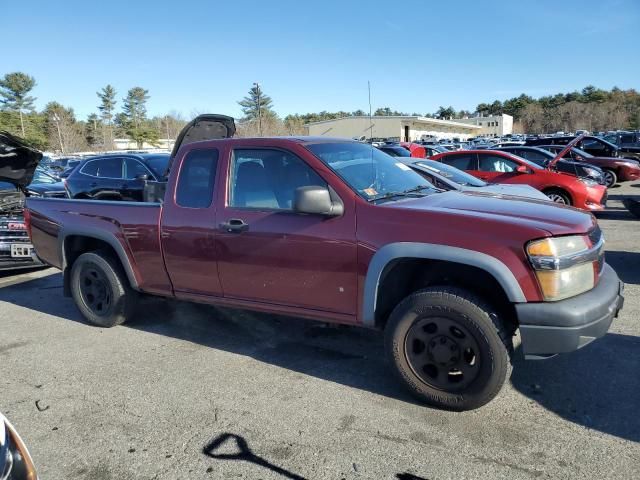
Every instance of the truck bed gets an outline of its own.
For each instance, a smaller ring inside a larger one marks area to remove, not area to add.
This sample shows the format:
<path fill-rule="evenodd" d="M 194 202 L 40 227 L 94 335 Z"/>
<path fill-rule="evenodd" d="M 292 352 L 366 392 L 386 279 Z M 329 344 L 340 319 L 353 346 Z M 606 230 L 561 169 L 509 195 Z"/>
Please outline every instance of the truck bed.
<path fill-rule="evenodd" d="M 63 199 L 27 198 L 25 209 L 30 216 L 31 238 L 37 249 L 36 253 L 45 263 L 64 270 L 70 259 L 66 258 L 73 248 L 74 242 L 94 242 L 98 245 L 108 244 L 121 259 L 123 265 L 131 265 L 126 272 L 132 285 L 138 290 L 163 295 L 172 295 L 171 284 L 165 270 L 159 234 L 159 225 L 162 207 L 159 203 L 127 202 Z"/>

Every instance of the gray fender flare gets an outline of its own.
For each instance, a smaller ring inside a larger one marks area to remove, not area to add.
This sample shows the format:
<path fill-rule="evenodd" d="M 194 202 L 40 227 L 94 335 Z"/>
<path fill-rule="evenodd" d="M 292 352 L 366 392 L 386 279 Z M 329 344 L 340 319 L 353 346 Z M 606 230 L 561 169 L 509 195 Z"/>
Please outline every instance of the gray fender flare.
<path fill-rule="evenodd" d="M 103 241 L 110 245 L 116 253 L 126 274 L 132 288 L 139 291 L 139 286 L 128 257 L 123 246 L 114 235 L 102 229 L 91 227 L 85 227 L 81 228 L 64 228 L 60 230 L 58 237 L 58 246 L 60 254 L 62 271 L 66 272 L 68 267 L 65 252 L 65 242 L 68 236 L 80 236 L 92 238 Z"/>
<path fill-rule="evenodd" d="M 363 324 L 368 327 L 374 327 L 378 289 L 383 271 L 390 262 L 402 258 L 416 258 L 447 261 L 463 264 L 479 268 L 489 273 L 498 281 L 510 301 L 514 303 L 524 303 L 526 299 L 519 284 L 511 271 L 507 266 L 495 257 L 479 252 L 462 248 L 450 246 L 425 243 L 399 242 L 385 245 L 376 252 L 369 264 L 365 280 L 363 299 Z"/>

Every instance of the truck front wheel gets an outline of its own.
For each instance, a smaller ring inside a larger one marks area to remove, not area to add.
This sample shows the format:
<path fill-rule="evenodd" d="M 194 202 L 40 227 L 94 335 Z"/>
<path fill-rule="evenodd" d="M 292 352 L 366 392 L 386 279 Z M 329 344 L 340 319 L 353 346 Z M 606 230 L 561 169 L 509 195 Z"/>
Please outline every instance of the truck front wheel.
<path fill-rule="evenodd" d="M 466 290 L 450 287 L 434 287 L 418 291 L 404 299 L 393 311 L 386 328 L 385 347 L 395 373 L 414 395 L 425 402 L 435 406 L 453 410 L 471 410 L 486 404 L 498 394 L 511 370 L 510 356 L 513 349 L 510 332 L 494 312 L 483 301 Z"/>
<path fill-rule="evenodd" d="M 131 288 L 119 262 L 107 252 L 99 251 L 86 253 L 79 256 L 73 264 L 71 271 L 70 286 L 72 295 L 77 306 L 85 318 L 92 324 L 102 327 L 112 327 L 123 323 L 132 316 L 137 300 L 137 293 Z"/>

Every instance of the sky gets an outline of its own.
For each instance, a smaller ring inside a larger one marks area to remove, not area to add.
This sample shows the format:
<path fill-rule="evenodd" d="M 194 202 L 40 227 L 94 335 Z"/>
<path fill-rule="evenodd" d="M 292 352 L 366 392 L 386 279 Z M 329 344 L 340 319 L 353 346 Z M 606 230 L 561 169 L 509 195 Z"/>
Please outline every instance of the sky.
<path fill-rule="evenodd" d="M 408 112 L 435 112 L 440 105 L 473 111 L 478 103 L 510 98 L 524 92 L 534 97 L 580 89 L 590 84 L 607 89 L 614 87 L 640 89 L 640 0 L 500 0 L 442 1 L 420 0 L 388 1 L 313 0 L 251 1 L 189 0 L 170 2 L 143 0 L 61 1 L 39 0 L 0 0 L 2 14 L 0 75 L 19 70 L 36 77 L 37 109 L 54 100 L 74 109 L 80 120 L 98 109 L 97 91 L 110 82 L 118 91 L 118 111 L 127 90 L 137 85 L 149 90 L 149 116 L 178 112 L 186 118 L 205 112 L 242 116 L 238 102 L 256 81 L 272 99 L 275 111 L 283 117 L 291 113 L 368 109 L 367 81 L 371 82 L 372 105 Z"/>

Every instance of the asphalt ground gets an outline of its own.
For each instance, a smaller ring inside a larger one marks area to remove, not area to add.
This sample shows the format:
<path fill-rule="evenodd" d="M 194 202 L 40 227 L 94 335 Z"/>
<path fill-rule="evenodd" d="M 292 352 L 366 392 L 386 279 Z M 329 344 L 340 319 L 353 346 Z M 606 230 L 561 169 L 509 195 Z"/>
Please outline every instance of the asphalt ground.
<path fill-rule="evenodd" d="M 10 418 L 29 446 L 42 479 L 387 479 L 418 480 L 422 479 L 639 478 L 640 467 L 640 221 L 625 211 L 620 202 L 622 195 L 640 196 L 640 184 L 611 189 L 609 207 L 599 218 L 607 239 L 607 259 L 626 284 L 626 304 L 607 336 L 574 353 L 539 362 L 525 362 L 517 354 L 512 377 L 496 400 L 473 412 L 452 413 L 419 405 L 397 384 L 384 360 L 380 333 L 353 328 L 330 328 L 310 321 L 159 300 L 148 301 L 138 319 L 128 325 L 106 330 L 86 325 L 70 299 L 62 296 L 62 276 L 53 269 L 0 274 L 0 410 Z"/>

